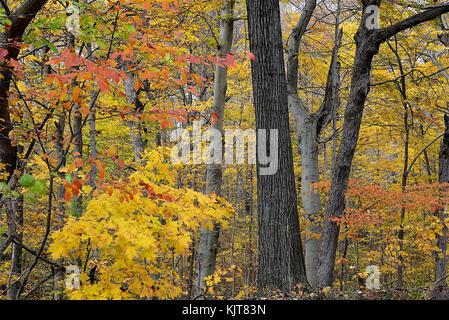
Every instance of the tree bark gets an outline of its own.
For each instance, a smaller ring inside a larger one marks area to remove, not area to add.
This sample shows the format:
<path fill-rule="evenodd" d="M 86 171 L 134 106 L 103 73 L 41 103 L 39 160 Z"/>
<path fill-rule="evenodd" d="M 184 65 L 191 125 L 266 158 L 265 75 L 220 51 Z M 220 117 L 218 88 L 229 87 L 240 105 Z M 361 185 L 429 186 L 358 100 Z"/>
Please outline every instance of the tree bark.
<path fill-rule="evenodd" d="M 14 44 L 22 41 L 22 37 L 26 29 L 36 15 L 44 6 L 47 0 L 28 0 L 23 2 L 12 14 L 6 4 L 2 5 L 8 18 L 10 19 L 11 23 L 10 27 L 0 34 L 0 49 L 7 50 L 7 55 L 0 62 L 0 163 L 5 165 L 10 178 L 13 174 L 18 162 L 17 153 L 17 147 L 12 145 L 10 140 L 9 135 L 13 128 L 9 112 L 9 91 L 14 71 L 12 67 L 7 66 L 6 62 L 11 59 L 17 60 L 20 49 Z M 5 209 L 8 226 L 8 237 L 9 241 L 5 241 L 2 245 L 9 245 L 14 236 L 16 240 L 22 241 L 22 234 L 17 235 L 15 223 L 17 222 L 16 208 L 19 214 L 19 224 L 23 223 L 22 219 L 23 215 L 23 209 L 21 205 L 23 198 L 21 198 L 15 200 L 17 206 L 15 209 L 11 199 L 4 199 Z M 22 248 L 14 243 L 12 249 L 10 276 L 20 274 L 21 264 Z M 7 294 L 9 299 L 15 299 L 18 291 L 20 290 L 20 283 L 18 282 L 8 290 Z"/>
<path fill-rule="evenodd" d="M 439 286 L 446 287 L 447 285 L 446 277 L 447 267 L 447 261 L 448 229 L 445 222 L 447 215 L 448 205 L 446 200 L 443 208 L 437 211 L 437 216 L 443 227 L 441 234 L 437 234 L 437 246 L 440 252 L 437 252 L 435 258 L 435 277 L 436 285 Z M 449 115 L 444 114 L 445 132 L 441 144 L 439 156 L 439 183 L 449 183 Z"/>
<path fill-rule="evenodd" d="M 203 226 L 200 233 L 197 255 L 197 259 L 195 281 L 195 293 L 197 297 L 203 297 L 204 293 L 202 288 L 205 287 L 204 278 L 213 274 L 214 272 L 219 241 L 220 225 L 212 220 L 213 229 L 208 229 Z M 219 42 L 217 48 L 217 60 L 224 60 L 231 51 L 233 39 L 234 21 L 233 15 L 235 2 L 234 0 L 224 0 L 222 12 L 223 17 L 220 23 L 220 29 Z M 223 127 L 224 113 L 226 100 L 228 67 L 222 67 L 217 64 L 215 73 L 213 106 L 211 112 L 219 116 L 210 127 L 223 132 Z M 206 194 L 214 193 L 221 197 L 222 181 L 222 165 L 213 163 L 208 165 L 206 180 Z"/>
<path fill-rule="evenodd" d="M 447 218 L 447 200 L 446 200 L 443 209 L 437 210 L 435 213 L 443 227 L 442 234 L 437 234 L 437 246 L 439 250 L 435 255 L 435 277 L 436 285 L 445 288 L 447 285 L 446 275 L 447 271 L 447 243 L 448 229 L 445 222 Z M 439 183 L 449 183 L 449 115 L 445 114 L 444 116 L 445 132 L 440 146 L 439 161 Z M 430 57 L 432 61 L 442 72 L 445 77 L 449 80 L 449 74 L 438 61 L 435 55 L 431 52 Z M 449 44 L 443 42 L 446 46 Z"/>
<path fill-rule="evenodd" d="M 10 117 L 8 103 L 8 92 L 10 87 L 12 74 L 13 71 L 11 67 L 7 67 L 3 61 L 0 61 L 0 138 L 0 163 L 5 164 L 8 171 L 11 174 L 15 168 L 17 160 L 17 151 L 16 147 L 11 145 L 10 139 L 8 137 L 10 132 L 13 128 Z M 25 30 L 38 12 L 39 12 L 48 0 L 28 0 L 23 2 L 14 13 L 7 14 L 11 22 L 11 27 L 0 34 L 0 49 L 5 49 L 9 52 L 4 58 L 5 61 L 12 59 L 16 60 L 19 53 L 19 48 L 14 46 L 14 42 L 20 42 Z"/>
<path fill-rule="evenodd" d="M 250 47 L 251 52 L 255 55 L 255 59 L 252 63 L 252 72 L 253 90 L 257 129 L 269 131 L 274 128 L 278 133 L 278 143 L 270 148 L 278 148 L 279 159 L 278 170 L 274 175 L 261 175 L 261 163 L 257 163 L 258 213 L 259 238 L 258 243 L 258 276 L 257 281 L 259 289 L 274 287 L 288 292 L 297 283 L 307 283 L 300 234 L 299 220 L 297 208 L 297 195 L 293 167 L 289 121 L 286 78 L 285 74 L 280 17 L 279 1 L 273 0 L 247 0 Z M 258 136 L 257 143 L 259 149 L 261 141 Z"/>
<path fill-rule="evenodd" d="M 19 277 L 21 273 L 22 269 L 22 247 L 19 245 L 13 242 L 12 246 L 11 259 L 10 275 L 9 276 L 8 283 L 16 281 L 11 276 Z M 6 206 L 7 210 L 12 210 L 12 216 L 16 220 L 13 222 L 20 226 L 23 226 L 23 196 L 13 199 L 7 199 L 8 204 Z M 17 282 L 11 286 L 7 292 L 7 296 L 9 300 L 14 300 L 21 284 Z M 16 232 L 16 240 L 20 243 L 22 243 L 23 236 L 22 232 Z"/>

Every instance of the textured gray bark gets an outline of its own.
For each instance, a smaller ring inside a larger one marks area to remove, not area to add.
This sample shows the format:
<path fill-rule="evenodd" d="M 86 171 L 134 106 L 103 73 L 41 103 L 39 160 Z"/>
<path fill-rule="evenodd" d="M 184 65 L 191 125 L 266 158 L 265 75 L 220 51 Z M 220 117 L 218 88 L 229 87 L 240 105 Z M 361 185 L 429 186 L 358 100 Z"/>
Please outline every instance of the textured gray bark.
<path fill-rule="evenodd" d="M 310 121 L 310 117 L 297 122 L 300 142 L 301 167 L 302 175 L 301 184 L 302 200 L 305 217 L 307 223 L 306 230 L 306 234 L 304 239 L 305 249 L 305 264 L 307 277 L 309 284 L 313 287 L 317 286 L 316 275 L 318 264 L 318 257 L 320 245 L 320 236 L 322 227 L 318 222 L 321 210 L 321 201 L 319 193 L 314 191 L 312 184 L 319 182 L 318 147 L 318 140 L 315 121 Z"/>
<path fill-rule="evenodd" d="M 435 262 L 435 281 L 437 281 L 436 285 L 446 287 L 447 285 L 446 277 L 447 269 L 447 261 L 448 229 L 445 222 L 447 215 L 448 205 L 446 200 L 446 202 L 443 209 L 437 211 L 437 215 L 443 227 L 442 234 L 437 234 L 437 246 L 441 252 L 436 253 Z M 441 144 L 439 156 L 439 183 L 449 183 L 449 115 L 444 115 L 445 131 Z"/>
<path fill-rule="evenodd" d="M 447 218 L 447 214 L 448 206 L 446 201 L 444 208 L 436 212 L 436 214 L 443 226 L 442 234 L 437 234 L 437 246 L 440 251 L 435 254 L 435 281 L 437 281 L 436 285 L 439 286 L 446 287 L 447 285 L 446 275 L 447 271 L 447 243 L 448 229 L 445 223 L 445 219 Z M 445 131 L 440 147 L 439 160 L 439 183 L 449 183 L 449 115 L 444 115 Z M 449 74 L 438 61 L 435 55 L 431 53 L 430 57 L 432 61 L 442 72 L 445 77 L 449 80 Z M 443 44 L 447 46 L 447 42 Z"/>
<path fill-rule="evenodd" d="M 82 159 L 83 157 L 83 117 L 80 111 L 80 105 L 74 102 L 73 107 L 73 114 L 72 123 L 70 118 L 68 119 L 71 132 L 73 138 L 74 150 L 74 157 Z M 73 214 L 78 217 L 82 216 L 83 204 L 83 200 L 81 194 L 74 198 Z M 72 33 L 67 31 L 66 37 L 67 39 L 67 49 L 75 51 L 76 46 L 75 41 L 75 37 Z M 72 82 L 72 88 L 78 85 L 77 81 L 74 79 Z M 79 178 L 78 172 L 81 171 L 79 167 L 74 174 L 76 178 Z"/>
<path fill-rule="evenodd" d="M 202 288 L 205 287 L 204 278 L 213 274 L 214 272 L 219 241 L 220 225 L 213 221 L 213 230 L 202 227 L 200 234 L 197 255 L 197 260 L 195 276 L 195 295 L 198 297 L 203 297 L 204 293 Z M 234 19 L 233 15 L 235 0 L 224 0 L 220 25 L 219 43 L 217 49 L 217 59 L 224 59 L 230 52 L 232 47 Z M 214 90 L 214 98 L 211 112 L 219 116 L 211 126 L 215 130 L 223 131 L 223 124 L 227 87 L 227 81 L 228 67 L 222 67 L 217 64 L 215 73 Z M 214 193 L 220 196 L 222 184 L 222 164 L 208 164 L 206 180 L 206 194 Z"/>
<path fill-rule="evenodd" d="M 328 200 L 325 211 L 325 218 L 319 258 L 318 279 L 318 287 L 332 286 L 336 252 L 340 225 L 330 219 L 342 216 L 345 208 L 345 195 L 347 188 L 351 165 L 357 144 L 365 102 L 370 88 L 370 74 L 373 57 L 378 51 L 381 43 L 399 32 L 433 19 L 449 11 L 449 5 L 443 5 L 431 8 L 386 28 L 369 30 L 366 21 L 370 16 L 370 12 L 366 12 L 366 8 L 370 5 L 380 6 L 381 0 L 363 0 L 363 13 L 361 23 L 355 36 L 356 50 L 351 83 L 350 94 L 347 103 L 340 147 L 337 155 L 336 162 L 331 175 L 332 177 Z"/>
<path fill-rule="evenodd" d="M 8 284 L 13 283 L 7 292 L 8 300 L 14 300 L 16 296 L 20 286 L 20 282 L 14 283 L 15 281 L 12 277 L 18 278 L 20 276 L 22 269 L 22 247 L 15 243 L 12 244 L 10 273 L 9 275 Z M 11 217 L 14 218 L 16 224 L 23 227 L 23 196 L 14 199 L 7 200 L 8 204 L 6 206 L 7 210 L 13 211 Z M 16 240 L 20 243 L 22 243 L 22 232 L 16 234 Z"/>
<path fill-rule="evenodd" d="M 271 175 L 260 175 L 261 164 L 257 164 L 258 210 L 258 266 L 257 283 L 259 288 L 274 287 L 288 292 L 294 284 L 307 283 L 300 234 L 299 220 L 297 208 L 297 195 L 294 176 L 289 121 L 286 77 L 285 72 L 281 29 L 279 1 L 273 0 L 247 0 L 247 5 L 250 45 L 250 50 L 255 56 L 256 60 L 252 62 L 252 77 L 257 129 L 278 129 L 278 146 L 279 162 L 277 174 Z M 260 142 L 258 137 L 258 147 Z"/>

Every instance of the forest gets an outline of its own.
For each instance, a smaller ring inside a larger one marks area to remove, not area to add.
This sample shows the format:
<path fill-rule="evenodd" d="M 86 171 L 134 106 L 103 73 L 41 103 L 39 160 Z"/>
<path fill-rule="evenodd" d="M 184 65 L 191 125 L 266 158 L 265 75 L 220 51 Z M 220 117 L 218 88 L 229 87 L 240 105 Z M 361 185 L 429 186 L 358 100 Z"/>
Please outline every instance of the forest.
<path fill-rule="evenodd" d="M 448 300 L 449 150 L 449 2 L 429 0 L 0 0 L 0 300 L 259 300 Z"/>

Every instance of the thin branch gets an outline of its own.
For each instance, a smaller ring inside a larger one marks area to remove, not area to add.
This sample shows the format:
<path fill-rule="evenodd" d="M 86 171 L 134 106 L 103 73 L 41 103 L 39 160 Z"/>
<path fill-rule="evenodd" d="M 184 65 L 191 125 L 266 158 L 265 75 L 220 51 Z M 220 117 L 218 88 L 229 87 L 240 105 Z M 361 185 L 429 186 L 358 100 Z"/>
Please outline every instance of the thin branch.
<path fill-rule="evenodd" d="M 12 242 L 21 247 L 28 252 L 36 257 L 37 255 L 37 253 L 33 250 L 26 246 L 20 241 L 19 241 L 14 237 L 13 236 Z M 49 260 L 43 257 L 39 257 L 40 260 L 56 268 L 58 272 L 59 271 L 63 271 L 66 269 L 56 263 Z"/>
<path fill-rule="evenodd" d="M 415 158 L 410 165 L 406 172 L 408 173 L 406 174 L 410 173 L 411 170 L 413 166 L 420 156 L 422 154 L 432 145 L 442 137 L 446 134 L 444 133 L 443 133 L 436 138 L 423 149 Z"/>
<path fill-rule="evenodd" d="M 430 7 L 425 11 L 412 16 L 395 24 L 376 31 L 376 37 L 379 42 L 384 42 L 391 37 L 396 34 L 400 32 L 418 25 L 424 22 L 432 20 L 444 14 L 449 12 L 449 4 L 447 3 L 434 6 Z"/>
<path fill-rule="evenodd" d="M 7 249 L 9 245 L 13 240 L 13 237 L 15 236 L 10 235 L 5 241 L 4 240 L 0 246 L 0 255 L 4 253 L 3 252 Z"/>
<path fill-rule="evenodd" d="M 28 293 L 23 296 L 24 300 L 26 298 L 34 292 L 41 286 L 46 282 L 54 277 L 55 273 L 54 270 L 53 272 L 48 275 L 48 276 L 43 279 L 31 289 Z"/>

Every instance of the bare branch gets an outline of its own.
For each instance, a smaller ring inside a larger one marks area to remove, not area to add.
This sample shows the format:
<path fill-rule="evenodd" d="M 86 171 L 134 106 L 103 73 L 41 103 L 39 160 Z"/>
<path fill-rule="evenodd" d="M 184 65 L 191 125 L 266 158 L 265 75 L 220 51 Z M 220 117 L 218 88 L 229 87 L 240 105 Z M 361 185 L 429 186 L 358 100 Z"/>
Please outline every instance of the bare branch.
<path fill-rule="evenodd" d="M 432 20 L 444 14 L 449 12 L 449 4 L 447 3 L 434 6 L 428 6 L 431 8 L 408 18 L 395 24 L 379 30 L 377 32 L 377 39 L 381 42 L 385 41 L 396 34 L 400 32 L 418 25 L 424 22 Z"/>
<path fill-rule="evenodd" d="M 298 61 L 298 55 L 300 43 L 303 36 L 306 31 L 307 26 L 309 22 L 316 7 L 316 0 L 307 0 L 305 6 L 305 7 L 297 24 L 293 30 L 290 36 L 288 52 L 287 73 L 288 91 L 289 95 L 297 95 L 298 71 L 299 66 Z"/>

